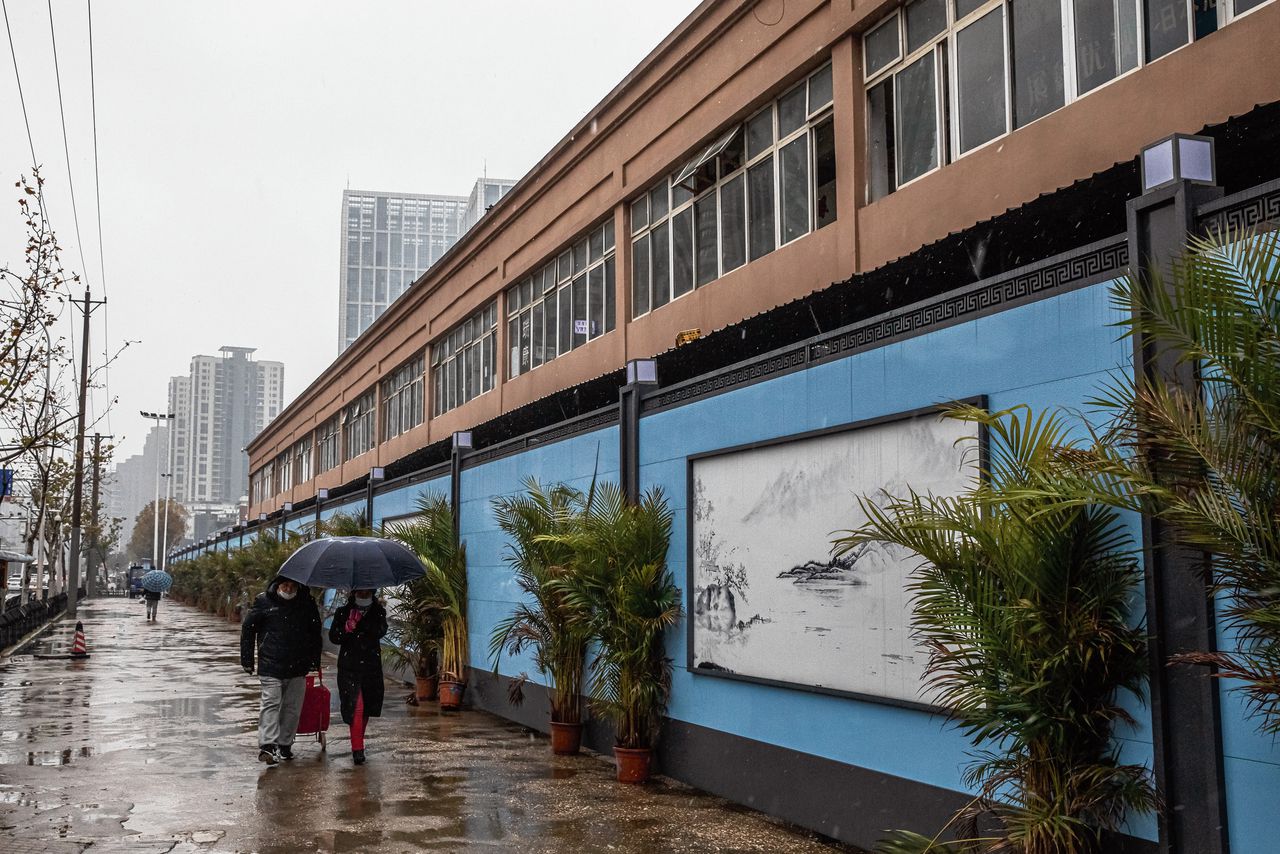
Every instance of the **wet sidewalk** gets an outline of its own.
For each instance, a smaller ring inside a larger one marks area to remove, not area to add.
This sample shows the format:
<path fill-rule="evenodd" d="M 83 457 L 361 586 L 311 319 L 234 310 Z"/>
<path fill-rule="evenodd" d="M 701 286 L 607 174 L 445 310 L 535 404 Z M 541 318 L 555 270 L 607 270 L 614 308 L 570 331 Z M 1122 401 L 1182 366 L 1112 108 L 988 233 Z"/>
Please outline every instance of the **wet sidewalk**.
<path fill-rule="evenodd" d="M 139 600 L 97 599 L 81 606 L 91 657 L 88 661 L 41 660 L 25 654 L 0 662 L 0 850 L 8 852 L 308 852 L 515 851 L 526 852 L 824 852 L 846 850 L 694 790 L 664 782 L 632 787 L 614 782 L 612 763 L 593 756 L 553 757 L 544 738 L 481 712 L 441 715 L 433 704 L 413 708 L 402 702 L 409 689 L 389 684 L 383 718 L 372 720 L 367 743 L 368 764 L 356 768 L 336 706 L 326 752 L 310 737 L 299 737 L 295 761 L 270 769 L 256 761 L 257 678 L 246 676 L 238 666 L 238 626 L 165 600 L 157 623 L 146 623 Z M 62 621 L 33 652 L 69 649 L 74 623 Z"/>

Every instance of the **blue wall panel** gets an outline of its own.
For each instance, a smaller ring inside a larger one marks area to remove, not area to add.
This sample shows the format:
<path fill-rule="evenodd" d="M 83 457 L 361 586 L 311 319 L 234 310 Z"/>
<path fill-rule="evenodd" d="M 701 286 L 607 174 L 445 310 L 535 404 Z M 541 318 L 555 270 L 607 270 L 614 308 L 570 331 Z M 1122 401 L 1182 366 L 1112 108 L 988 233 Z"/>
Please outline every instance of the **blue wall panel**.
<path fill-rule="evenodd" d="M 489 636 L 494 625 L 509 615 L 522 595 L 506 562 L 507 539 L 496 525 L 492 510 L 492 499 L 519 493 L 526 478 L 534 477 L 544 484 L 563 482 L 584 491 L 590 487 L 593 476 L 600 481 L 616 481 L 618 477 L 618 428 L 609 427 L 462 470 L 460 532 L 466 544 L 469 569 L 469 616 L 471 665 L 481 671 L 493 668 L 488 653 Z M 527 653 L 515 658 L 503 655 L 498 672 L 515 677 L 524 672 L 536 684 L 545 684 L 545 679 L 535 671 L 531 657 Z"/>

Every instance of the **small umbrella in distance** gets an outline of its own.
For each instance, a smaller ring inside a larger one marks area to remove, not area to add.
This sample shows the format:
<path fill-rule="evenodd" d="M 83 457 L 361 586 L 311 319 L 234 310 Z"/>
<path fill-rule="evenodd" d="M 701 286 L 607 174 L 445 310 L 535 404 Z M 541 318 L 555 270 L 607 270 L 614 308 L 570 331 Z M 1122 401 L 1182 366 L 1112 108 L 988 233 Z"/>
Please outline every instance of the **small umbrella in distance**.
<path fill-rule="evenodd" d="M 307 543 L 291 555 L 280 568 L 278 575 L 311 587 L 348 589 L 373 589 L 396 586 L 425 575 L 425 568 L 411 549 L 395 541 L 373 537 L 329 537 Z"/>
<path fill-rule="evenodd" d="M 162 593 L 166 592 L 172 587 L 173 581 L 172 577 L 168 572 L 157 569 L 152 569 L 142 576 L 141 583 L 144 589 L 148 591 Z"/>

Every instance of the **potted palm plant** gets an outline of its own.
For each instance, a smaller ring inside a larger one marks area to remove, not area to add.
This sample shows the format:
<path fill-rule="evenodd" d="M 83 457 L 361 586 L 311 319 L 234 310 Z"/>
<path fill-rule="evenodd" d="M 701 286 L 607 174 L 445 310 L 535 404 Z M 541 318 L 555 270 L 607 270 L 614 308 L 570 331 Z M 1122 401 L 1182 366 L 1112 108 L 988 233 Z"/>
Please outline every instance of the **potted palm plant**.
<path fill-rule="evenodd" d="M 592 709 L 614 723 L 618 781 L 632 783 L 644 782 L 650 774 L 652 749 L 657 741 L 670 693 L 671 661 L 665 653 L 663 633 L 677 623 L 681 614 L 680 595 L 666 563 L 673 518 L 660 488 L 649 490 L 638 505 L 629 505 L 617 484 L 603 483 L 564 532 L 547 538 L 572 550 L 575 571 L 549 584 L 562 596 L 600 648 L 591 668 L 589 690 Z"/>
<path fill-rule="evenodd" d="M 978 750 L 966 777 L 978 795 L 952 822 L 961 839 L 947 843 L 912 832 L 896 831 L 877 849 L 888 854 L 979 854 L 1001 851 L 1047 854 L 1109 851 L 1107 836 L 1126 819 L 1156 806 L 1148 768 L 1121 763 L 1113 735 L 1116 726 L 1133 722 L 1118 697 L 1125 692 L 1141 699 L 1148 673 L 1145 630 L 1131 620 L 1130 605 L 1142 577 L 1137 548 L 1121 515 L 1103 496 L 1110 475 L 1082 469 L 1077 462 L 1092 456 L 1076 427 L 1057 412 L 1032 415 L 1026 407 L 995 413 L 959 405 L 946 415 L 984 427 L 990 439 L 987 461 L 975 462 L 973 486 L 958 496 L 908 495 L 859 499 L 866 523 L 836 541 L 836 551 L 844 554 L 867 542 L 889 543 L 925 560 L 910 578 L 913 631 L 929 653 L 925 679 L 935 701 L 947 708 Z"/>
<path fill-rule="evenodd" d="M 503 650 L 515 657 L 527 648 L 532 654 L 535 667 L 549 682 L 551 713 L 551 743 L 554 754 L 575 755 L 580 749 L 583 724 L 581 692 L 589 636 L 587 616 L 576 611 L 556 581 L 565 579 L 575 566 L 572 551 L 559 536 L 568 531 L 583 504 L 582 493 L 561 483 L 545 489 L 532 477 L 525 482 L 525 494 L 494 499 L 493 506 L 498 526 L 510 537 L 508 561 L 513 570 L 516 582 L 527 596 L 507 618 L 498 623 L 491 634 L 490 649 L 495 675 Z M 523 680 L 518 680 L 511 694 L 513 702 L 521 702 Z"/>
<path fill-rule="evenodd" d="M 418 518 L 411 523 L 392 526 L 387 533 L 414 550 L 426 568 L 426 574 L 409 587 L 414 599 L 406 606 L 416 611 L 433 612 L 438 615 L 440 627 L 439 646 L 440 670 L 439 692 L 441 709 L 452 710 L 461 706 L 465 685 L 469 643 L 467 619 L 467 572 L 465 547 L 456 533 L 452 511 L 447 500 L 439 496 L 421 496 L 416 504 Z"/>
<path fill-rule="evenodd" d="M 440 652 L 443 634 L 440 611 L 429 602 L 430 591 L 420 578 L 400 589 L 399 595 L 394 597 L 391 612 L 392 642 L 383 649 L 385 657 L 409 669 L 415 676 L 415 700 L 430 701 L 437 698 Z"/>

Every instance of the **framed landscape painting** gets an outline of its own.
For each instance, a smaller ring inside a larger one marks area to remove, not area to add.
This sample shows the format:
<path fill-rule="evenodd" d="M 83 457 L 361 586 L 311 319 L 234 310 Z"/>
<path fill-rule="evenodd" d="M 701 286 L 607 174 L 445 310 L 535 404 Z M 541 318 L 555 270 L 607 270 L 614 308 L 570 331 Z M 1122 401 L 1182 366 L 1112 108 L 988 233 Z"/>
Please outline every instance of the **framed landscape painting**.
<path fill-rule="evenodd" d="M 927 655 L 911 638 L 908 577 L 922 559 L 891 545 L 868 544 L 839 559 L 832 555 L 832 539 L 866 521 L 856 497 L 902 496 L 910 488 L 921 494 L 957 495 L 970 485 L 980 446 L 973 424 L 941 418 L 931 409 L 689 458 L 689 667 L 696 672 L 878 699 L 901 704 L 931 704 L 921 682 Z"/>

